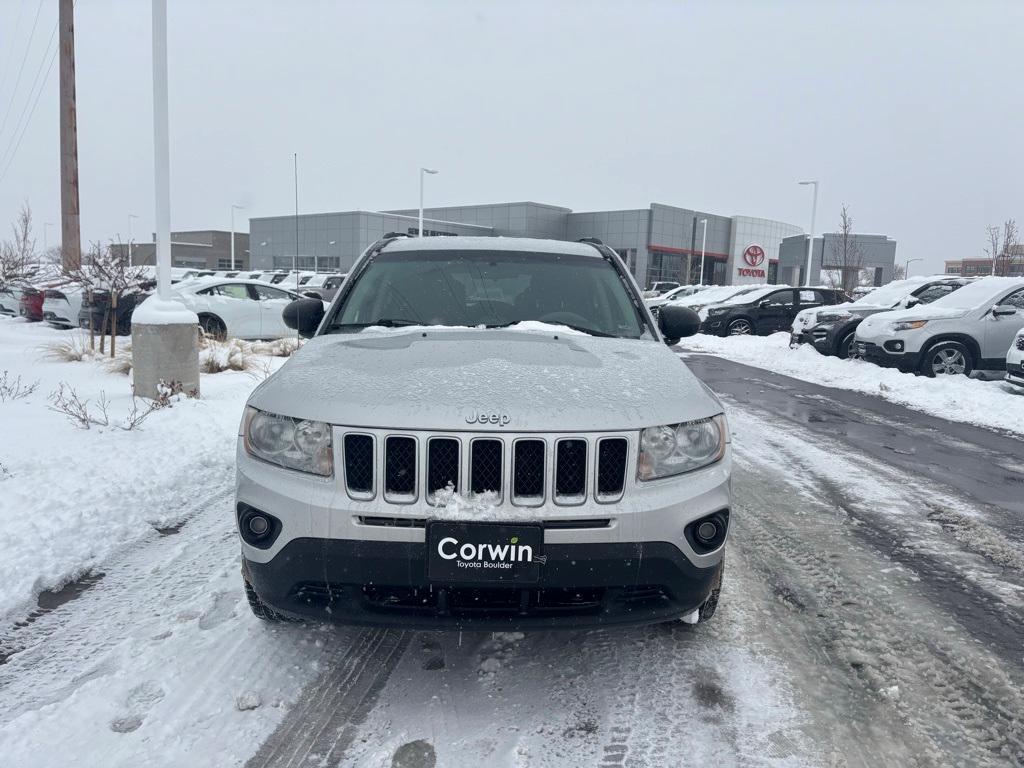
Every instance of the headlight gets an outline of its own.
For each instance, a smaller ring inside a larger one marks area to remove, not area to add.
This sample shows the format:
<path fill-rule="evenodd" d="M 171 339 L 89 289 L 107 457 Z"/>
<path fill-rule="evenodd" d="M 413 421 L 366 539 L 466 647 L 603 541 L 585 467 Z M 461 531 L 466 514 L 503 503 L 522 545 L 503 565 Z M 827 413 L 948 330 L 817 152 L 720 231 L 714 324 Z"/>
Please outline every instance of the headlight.
<path fill-rule="evenodd" d="M 243 436 L 246 451 L 252 456 L 286 468 L 329 477 L 333 472 L 332 438 L 330 425 L 320 422 L 296 419 L 248 408 L 245 415 Z"/>
<path fill-rule="evenodd" d="M 900 321 L 892 323 L 892 330 L 896 332 L 919 329 L 925 326 L 929 322 L 926 320 L 915 320 L 913 321 Z"/>
<path fill-rule="evenodd" d="M 724 455 L 729 436 L 724 414 L 712 418 L 679 424 L 646 428 L 641 432 L 638 474 L 639 480 L 648 480 L 689 472 L 719 461 Z"/>
<path fill-rule="evenodd" d="M 853 317 L 852 312 L 836 311 L 834 312 L 825 312 L 817 314 L 817 323 L 823 323 L 844 321 Z"/>
<path fill-rule="evenodd" d="M 707 309 L 710 315 L 718 315 L 723 314 L 729 311 L 729 309 L 725 307 L 715 307 Z"/>

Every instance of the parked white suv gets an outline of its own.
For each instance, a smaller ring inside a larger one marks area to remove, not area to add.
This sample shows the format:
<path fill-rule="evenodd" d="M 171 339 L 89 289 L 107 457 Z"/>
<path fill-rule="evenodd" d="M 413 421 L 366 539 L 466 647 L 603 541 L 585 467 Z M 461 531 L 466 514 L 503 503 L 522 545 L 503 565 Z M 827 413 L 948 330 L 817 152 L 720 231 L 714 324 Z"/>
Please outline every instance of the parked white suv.
<path fill-rule="evenodd" d="M 930 376 L 946 374 L 969 374 L 974 370 L 1004 370 L 1006 365 L 1006 351 L 1024 321 L 1024 278 L 988 277 L 971 283 L 927 305 L 919 305 L 909 309 L 880 313 L 866 318 L 857 328 L 856 341 L 859 356 L 876 363 Z"/>
<path fill-rule="evenodd" d="M 246 591 L 254 614 L 268 620 L 293 617 L 399 627 L 484 628 L 609 626 L 710 618 L 717 606 L 729 522 L 731 453 L 723 406 L 667 346 L 699 327 L 692 309 L 666 307 L 656 325 L 616 253 L 597 241 L 572 243 L 518 238 L 388 237 L 371 246 L 360 258 L 327 312 L 316 299 L 299 299 L 285 312 L 285 320 L 312 339 L 251 394 L 238 439 L 236 511 Z"/>
<path fill-rule="evenodd" d="M 1007 352 L 1006 361 L 1006 381 L 1024 388 L 1024 327 L 1018 332 L 1013 343 Z"/>

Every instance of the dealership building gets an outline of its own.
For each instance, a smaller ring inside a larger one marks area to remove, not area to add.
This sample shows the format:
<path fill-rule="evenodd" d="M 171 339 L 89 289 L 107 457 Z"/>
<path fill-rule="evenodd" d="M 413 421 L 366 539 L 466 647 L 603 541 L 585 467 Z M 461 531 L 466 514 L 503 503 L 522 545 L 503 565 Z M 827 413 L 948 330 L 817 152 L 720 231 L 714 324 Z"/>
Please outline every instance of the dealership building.
<path fill-rule="evenodd" d="M 568 208 L 531 202 L 429 208 L 424 211 L 424 235 L 499 236 L 576 240 L 594 236 L 617 251 L 642 287 L 661 281 L 692 283 L 700 281 L 702 244 L 706 220 L 703 282 L 716 284 L 777 283 L 778 256 L 783 239 L 804 233 L 800 227 L 782 222 L 745 216 L 726 216 L 656 203 L 645 208 L 607 211 L 575 212 Z M 418 210 L 399 210 L 383 212 L 358 211 L 250 218 L 249 259 L 252 269 L 298 269 L 347 271 L 364 249 L 387 233 L 398 232 L 414 235 L 419 231 Z"/>
<path fill-rule="evenodd" d="M 896 241 L 884 235 L 853 233 L 849 235 L 845 247 L 840 233 L 826 233 L 813 239 L 811 272 L 813 284 L 821 280 L 822 271 L 842 272 L 847 269 L 852 269 L 863 274 L 871 285 L 880 286 L 893 280 L 896 254 Z M 800 234 L 783 239 L 778 252 L 778 282 L 796 286 L 805 284 L 804 277 L 806 267 L 808 235 Z"/>

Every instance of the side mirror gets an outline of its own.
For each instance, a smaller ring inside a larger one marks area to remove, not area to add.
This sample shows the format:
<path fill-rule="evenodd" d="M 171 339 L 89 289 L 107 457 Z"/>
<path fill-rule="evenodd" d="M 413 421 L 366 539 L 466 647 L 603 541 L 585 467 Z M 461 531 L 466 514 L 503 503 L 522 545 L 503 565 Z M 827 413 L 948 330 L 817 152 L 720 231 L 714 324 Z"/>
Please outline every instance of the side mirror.
<path fill-rule="evenodd" d="M 997 305 L 992 308 L 992 313 L 994 317 L 1009 316 L 1016 315 L 1018 310 L 1014 305 Z"/>
<path fill-rule="evenodd" d="M 660 309 L 658 315 L 659 327 L 665 339 L 666 344 L 672 345 L 678 342 L 680 338 L 687 337 L 694 335 L 699 331 L 701 323 L 699 315 L 688 307 L 669 304 L 665 304 Z"/>
<path fill-rule="evenodd" d="M 768 299 L 764 299 L 759 302 L 758 307 L 762 308 L 766 307 L 770 305 L 770 301 Z"/>
<path fill-rule="evenodd" d="M 321 299 L 321 295 L 309 289 L 308 291 L 303 291 L 302 295 L 310 298 Z"/>
<path fill-rule="evenodd" d="M 920 299 L 915 296 L 909 296 L 904 299 L 904 307 L 910 308 L 920 303 Z"/>
<path fill-rule="evenodd" d="M 311 298 L 295 299 L 282 310 L 282 319 L 287 327 L 297 330 L 301 336 L 308 338 L 313 336 L 324 316 L 324 306 L 322 300 Z"/>

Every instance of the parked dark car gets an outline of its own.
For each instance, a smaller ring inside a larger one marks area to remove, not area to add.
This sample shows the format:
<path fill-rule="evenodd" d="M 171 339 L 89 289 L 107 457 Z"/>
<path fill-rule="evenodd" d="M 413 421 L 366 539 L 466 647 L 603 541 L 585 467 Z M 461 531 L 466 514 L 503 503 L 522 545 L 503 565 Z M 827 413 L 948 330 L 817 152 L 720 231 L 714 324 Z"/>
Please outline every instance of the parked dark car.
<path fill-rule="evenodd" d="M 856 329 L 865 318 L 881 312 L 927 304 L 950 294 L 969 282 L 969 278 L 951 277 L 924 281 L 917 279 L 898 281 L 886 285 L 850 304 L 844 304 L 814 312 L 810 327 L 797 332 L 803 318 L 799 317 L 794 325 L 792 343 L 809 343 L 821 354 L 846 358 L 857 355 L 854 340 Z"/>
<path fill-rule="evenodd" d="M 109 290 L 94 290 L 83 295 L 82 305 L 78 317 L 79 327 L 89 329 L 90 323 L 96 332 L 109 331 L 111 306 Z M 131 335 L 131 318 L 135 308 L 150 295 L 155 286 L 153 282 L 147 282 L 138 290 L 123 294 L 119 297 L 116 312 L 116 335 Z"/>
<path fill-rule="evenodd" d="M 43 320 L 43 304 L 45 296 L 44 290 L 33 286 L 25 286 L 22 290 L 21 296 L 19 302 L 19 312 L 20 316 L 31 322 L 38 322 Z"/>
<path fill-rule="evenodd" d="M 773 286 L 767 286 L 761 289 L 739 295 L 722 303 L 710 305 L 706 308 L 707 317 L 701 327 L 701 332 L 718 336 L 737 335 L 764 335 L 789 329 L 799 311 L 814 307 L 836 304 L 850 300 L 843 291 L 829 288 L 780 288 Z"/>

